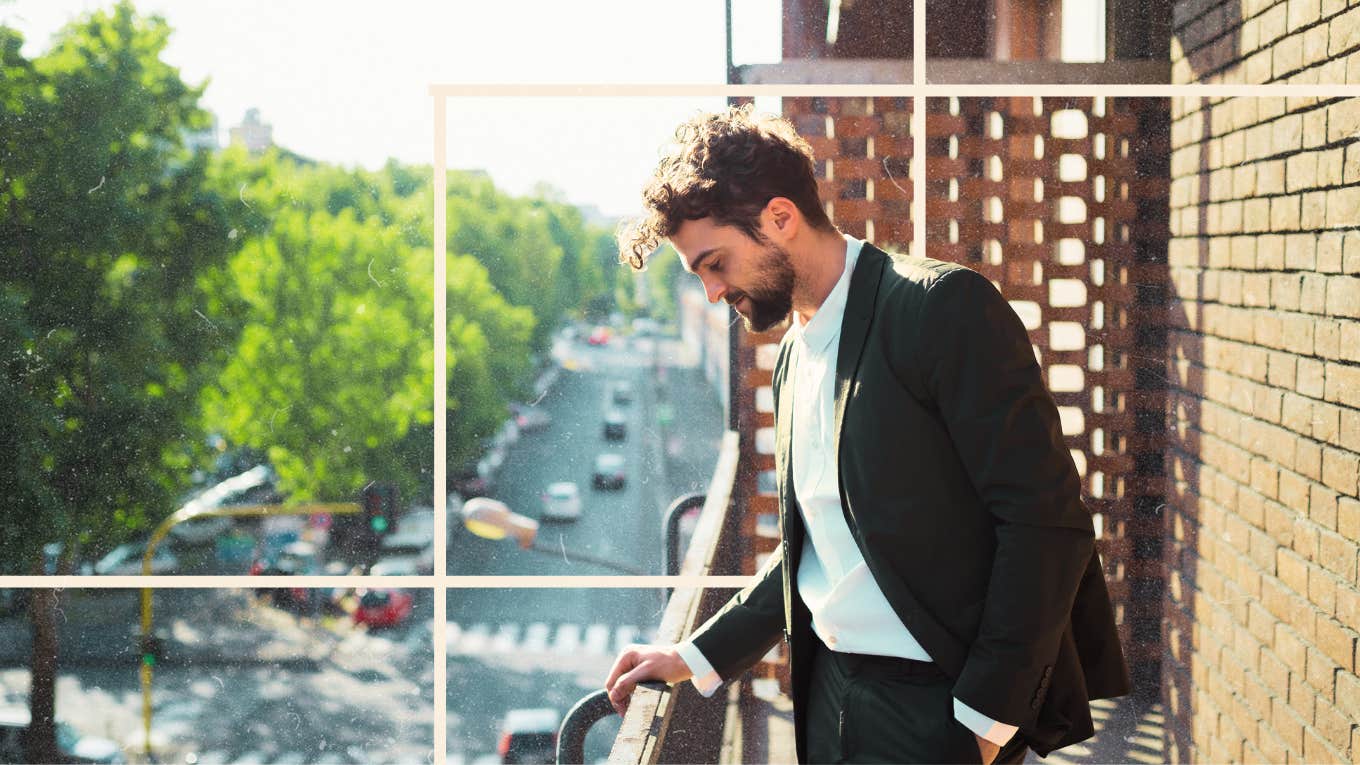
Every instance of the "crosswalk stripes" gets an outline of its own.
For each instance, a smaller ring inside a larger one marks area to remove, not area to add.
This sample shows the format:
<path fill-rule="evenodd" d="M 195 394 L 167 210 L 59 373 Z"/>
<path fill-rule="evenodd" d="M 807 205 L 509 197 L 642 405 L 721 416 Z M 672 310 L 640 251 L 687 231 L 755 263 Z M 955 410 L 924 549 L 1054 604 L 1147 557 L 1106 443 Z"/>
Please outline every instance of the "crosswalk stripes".
<path fill-rule="evenodd" d="M 593 624 L 586 629 L 583 652 L 590 655 L 595 655 L 608 652 L 610 635 L 611 631 L 608 626 L 601 624 Z"/>
<path fill-rule="evenodd" d="M 546 652 L 551 634 L 551 629 L 546 623 L 536 622 L 529 625 L 525 632 L 524 640 L 521 646 L 524 651 L 532 653 L 539 653 Z"/>
<path fill-rule="evenodd" d="M 580 625 L 568 623 L 561 625 L 558 629 L 556 639 L 552 651 L 559 654 L 568 655 L 578 653 L 578 648 L 580 643 L 581 629 Z"/>
<path fill-rule="evenodd" d="M 467 625 L 449 622 L 446 631 L 449 655 L 480 655 L 513 653 L 603 656 L 613 655 L 632 643 L 647 642 L 655 634 L 652 627 L 644 631 L 633 625 L 622 625 L 562 623 L 551 625 L 545 622 L 488 624 L 478 623 Z"/>
<path fill-rule="evenodd" d="M 495 653 L 507 653 L 512 651 L 517 644 L 520 630 L 518 624 L 501 624 L 492 643 L 490 650 Z"/>

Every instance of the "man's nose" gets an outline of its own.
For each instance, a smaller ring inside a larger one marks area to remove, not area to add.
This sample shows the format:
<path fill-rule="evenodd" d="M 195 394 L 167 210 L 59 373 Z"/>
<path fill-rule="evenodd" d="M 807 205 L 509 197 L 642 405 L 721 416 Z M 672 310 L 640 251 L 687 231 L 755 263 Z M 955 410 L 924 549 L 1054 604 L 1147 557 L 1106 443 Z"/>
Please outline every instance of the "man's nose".
<path fill-rule="evenodd" d="M 711 303 L 716 303 L 723 299 L 728 291 L 726 285 L 715 279 L 709 278 L 701 278 L 706 294 L 707 300 Z"/>

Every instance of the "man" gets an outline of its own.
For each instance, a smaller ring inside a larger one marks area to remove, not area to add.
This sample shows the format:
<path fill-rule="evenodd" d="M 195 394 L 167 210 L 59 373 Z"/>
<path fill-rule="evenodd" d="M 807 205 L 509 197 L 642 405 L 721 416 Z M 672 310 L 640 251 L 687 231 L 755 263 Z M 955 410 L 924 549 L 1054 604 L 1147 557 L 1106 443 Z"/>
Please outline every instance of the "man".
<path fill-rule="evenodd" d="M 757 662 L 782 636 L 789 645 L 798 758 L 810 762 L 1021 762 L 1027 746 L 1042 754 L 1093 735 L 1088 700 L 1127 694 L 1128 678 L 1094 544 L 1092 520 L 1080 500 L 1080 482 L 1024 327 L 988 280 L 963 267 L 919 257 L 895 261 L 873 246 L 841 234 L 826 216 L 818 197 L 811 150 L 786 121 L 733 108 L 686 122 L 644 193 L 649 214 L 621 239 L 623 258 L 639 269 L 660 241 L 667 238 L 713 301 L 726 300 L 755 332 L 767 330 L 793 314 L 774 370 L 776 464 L 783 544 L 749 587 L 679 646 L 634 646 L 619 656 L 605 684 L 620 712 L 639 680 L 692 681 L 706 695 Z"/>

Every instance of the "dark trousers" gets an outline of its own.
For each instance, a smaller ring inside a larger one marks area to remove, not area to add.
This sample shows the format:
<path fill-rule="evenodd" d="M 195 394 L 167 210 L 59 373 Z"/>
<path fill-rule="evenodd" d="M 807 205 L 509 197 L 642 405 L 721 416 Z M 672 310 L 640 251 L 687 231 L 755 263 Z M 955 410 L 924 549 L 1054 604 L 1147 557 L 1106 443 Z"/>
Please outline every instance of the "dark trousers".
<path fill-rule="evenodd" d="M 981 755 L 973 732 L 954 718 L 951 680 L 936 665 L 900 659 L 833 652 L 817 643 L 810 685 L 807 730 L 808 758 L 813 763 L 980 763 Z M 1000 751 L 995 763 L 1006 765 L 1022 763 L 1027 749 L 1017 736 Z"/>

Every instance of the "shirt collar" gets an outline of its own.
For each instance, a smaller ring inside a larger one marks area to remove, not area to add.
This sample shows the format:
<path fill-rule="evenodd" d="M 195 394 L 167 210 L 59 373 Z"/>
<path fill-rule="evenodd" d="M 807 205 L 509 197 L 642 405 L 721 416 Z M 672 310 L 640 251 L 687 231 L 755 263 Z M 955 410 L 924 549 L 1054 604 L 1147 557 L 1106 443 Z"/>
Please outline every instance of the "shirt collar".
<path fill-rule="evenodd" d="M 810 321 L 803 323 L 796 313 L 792 324 L 802 340 L 811 351 L 822 353 L 828 348 L 832 340 L 839 336 L 848 296 L 849 283 L 865 241 L 843 234 L 847 245 L 844 268 L 837 282 Z"/>

